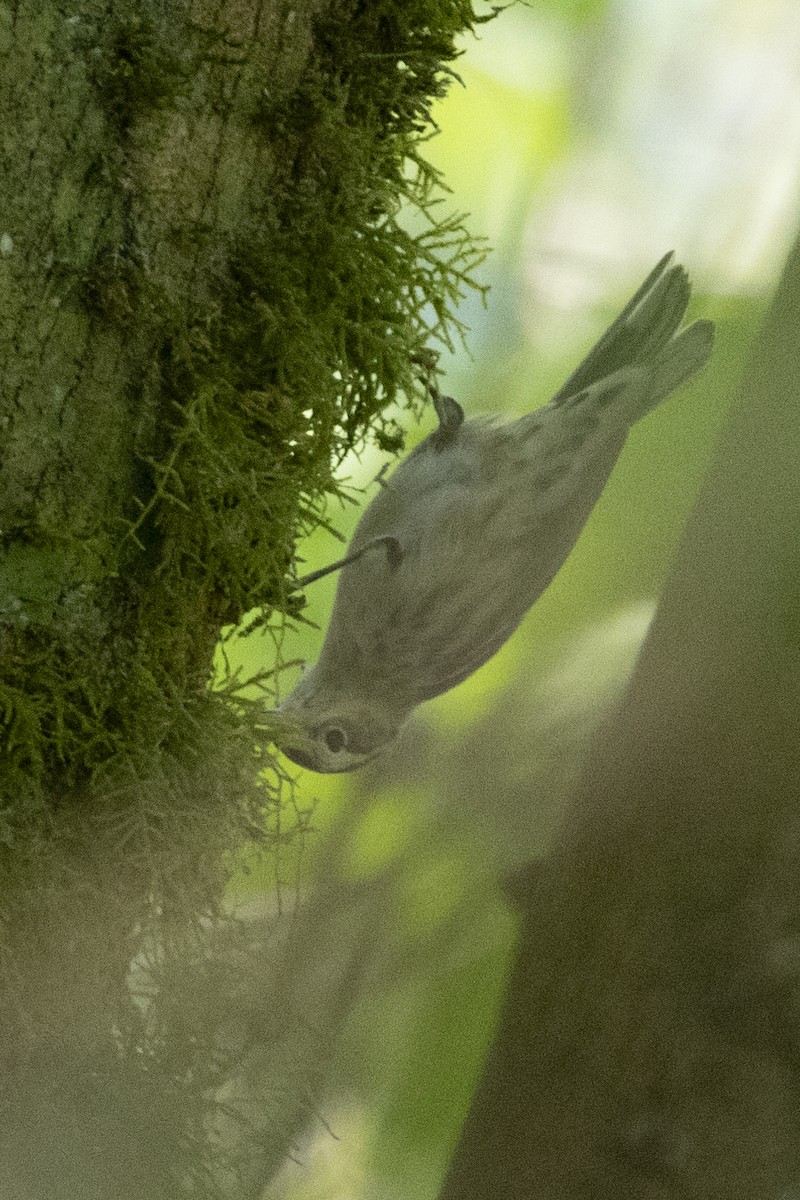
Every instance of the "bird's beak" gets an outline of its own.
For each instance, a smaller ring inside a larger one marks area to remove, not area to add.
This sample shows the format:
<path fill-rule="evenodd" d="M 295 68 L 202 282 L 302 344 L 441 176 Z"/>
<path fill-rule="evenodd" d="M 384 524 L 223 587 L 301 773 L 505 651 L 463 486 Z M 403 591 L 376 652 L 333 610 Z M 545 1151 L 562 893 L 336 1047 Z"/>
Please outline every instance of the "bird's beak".
<path fill-rule="evenodd" d="M 269 711 L 267 721 L 263 727 L 273 744 L 294 763 L 314 770 L 315 757 L 312 743 L 304 727 L 291 712 L 280 708 Z"/>
<path fill-rule="evenodd" d="M 311 770 L 317 770 L 316 757 L 310 753 L 300 748 L 292 746 L 280 746 L 282 753 L 294 763 L 299 766 Z"/>

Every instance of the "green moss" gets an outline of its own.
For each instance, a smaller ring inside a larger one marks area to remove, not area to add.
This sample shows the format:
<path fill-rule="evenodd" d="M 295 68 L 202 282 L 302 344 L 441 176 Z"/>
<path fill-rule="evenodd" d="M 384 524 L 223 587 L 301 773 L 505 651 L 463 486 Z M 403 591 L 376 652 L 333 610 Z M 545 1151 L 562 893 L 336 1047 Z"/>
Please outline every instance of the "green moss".
<path fill-rule="evenodd" d="M 0 571 L 1 617 L 15 650 L 9 681 L 47 720 L 15 724 L 15 754 L 38 764 L 41 786 L 73 787 L 122 754 L 156 753 L 179 712 L 203 694 L 219 629 L 254 609 L 299 611 L 290 583 L 294 539 L 324 519 L 325 496 L 338 494 L 334 465 L 371 432 L 383 449 L 400 449 L 403 433 L 381 413 L 402 394 L 417 408 L 426 398 L 414 364 L 459 332 L 452 311 L 482 253 L 457 216 L 441 212 L 442 182 L 421 156 L 432 104 L 450 82 L 455 35 L 476 21 L 470 4 L 337 2 L 311 15 L 302 71 L 282 78 L 262 59 L 249 69 L 231 32 L 190 26 L 165 41 L 163 12 L 145 2 L 108 14 L 87 6 L 71 25 L 106 127 L 82 162 L 76 157 L 55 188 L 53 236 L 71 247 L 51 260 L 49 287 L 64 309 L 62 341 L 76 346 L 75 321 L 93 350 L 96 387 L 130 369 L 125 425 L 88 390 L 79 410 L 69 403 L 75 386 L 50 388 L 48 423 L 75 461 L 75 483 L 40 489 L 33 509 L 22 499 Z M 144 165 L 136 144 L 143 122 L 185 104 L 190 79 L 218 102 L 220 82 L 233 62 L 242 94 L 237 108 L 229 98 L 227 128 L 249 138 L 235 226 L 217 245 L 214 227 L 176 210 L 154 261 L 143 206 L 162 197 L 141 187 L 128 161 Z M 80 463 L 77 447 L 91 444 L 85 414 L 98 430 L 109 421 L 103 453 L 134 453 L 128 469 L 109 479 L 105 509 L 92 500 L 92 459 Z M 197 299 L 183 290 L 188 263 L 202 273 Z M 89 223 L 92 249 L 87 263 L 74 256 Z M 423 214 L 428 227 L 412 234 L 406 214 L 412 208 Z M 29 37 L 49 38 L 42 20 L 26 29 Z M 67 379 L 54 356 L 52 374 Z"/>
<path fill-rule="evenodd" d="M 100 104 L 107 117 L 124 134 L 134 119 L 145 111 L 169 104 L 177 98 L 187 83 L 190 68 L 174 51 L 170 42 L 165 40 L 167 28 L 163 19 L 159 21 L 157 10 L 146 3 L 131 3 L 123 9 L 112 11 L 111 18 L 89 29 L 102 35 L 90 50 L 91 77 L 97 89 Z"/>
<path fill-rule="evenodd" d="M 61 56 L 95 97 L 93 145 L 78 142 L 53 190 L 48 289 L 58 313 L 44 387 L 32 406 L 30 431 L 10 464 L 3 530 L 7 545 L 0 569 L 0 620 L 8 647 L 7 679 L 15 695 L 29 697 L 28 719 L 14 719 L 12 761 L 35 763 L 43 803 L 50 788 L 74 789 L 120 757 L 159 753 L 168 730 L 204 695 L 218 631 L 253 609 L 296 613 L 301 602 L 290 585 L 294 540 L 324 520 L 325 497 L 338 494 L 334 465 L 371 433 L 384 449 L 400 449 L 402 433 L 382 412 L 401 395 L 417 409 L 426 399 L 414 364 L 459 333 L 452 311 L 483 251 L 455 216 L 442 212 L 443 183 L 422 157 L 432 103 L 450 82 L 455 35 L 476 21 L 470 3 L 333 2 L 308 15 L 307 38 L 287 49 L 288 24 L 273 41 L 272 53 L 299 65 L 295 74 L 272 69 L 268 55 L 248 59 L 233 32 L 186 25 L 167 38 L 164 11 L 144 1 L 107 12 L 87 3 L 69 24 L 75 44 L 60 41 L 42 15 L 19 34 Z M 176 207 L 164 223 L 166 160 L 148 140 L 191 103 L 217 131 L 215 144 L 245 147 L 240 180 L 219 209 L 219 225 Z M 11 258 L 7 302 L 31 282 Z M 424 232 L 412 234 L 406 214 L 413 208 L 425 216 Z M 59 469 L 39 477 L 43 452 Z M 216 114 L 223 95 L 228 97 L 224 121 Z"/>
<path fill-rule="evenodd" d="M 213 693 L 208 686 L 219 631 L 256 609 L 263 624 L 302 614 L 292 583 L 295 539 L 325 521 L 326 501 L 339 493 L 335 465 L 372 435 L 383 449 L 400 449 L 403 433 L 384 411 L 399 399 L 418 411 L 426 399 L 416 364 L 461 333 L 452 312 L 484 250 L 441 202 L 447 189 L 423 158 L 432 104 L 452 79 L 455 37 L 477 20 L 470 3 L 396 0 L 272 6 L 258 36 L 237 9 L 238 28 L 199 28 L 180 5 L 82 0 L 68 21 L 55 9 L 18 22 L 15 67 L 0 83 L 0 120 L 21 109 L 20 129 L 35 130 L 39 110 L 53 113 L 33 158 L 13 160 L 3 184 L 9 209 L 33 214 L 11 257 L 1 260 L 0 341 L 9 361 L 0 402 L 6 469 L 0 485 L 0 687 L 0 912 L 10 939 L 0 950 L 18 969 L 33 945 L 58 958 L 61 915 L 75 912 L 75 957 L 86 966 L 81 982 L 59 968 L 44 993 L 37 973 L 20 970 L 19 990 L 0 997 L 0 1024 L 15 1029 L 29 1011 L 32 1029 L 70 994 L 78 1011 L 120 995 L 108 963 L 123 973 L 132 952 L 127 940 L 147 917 L 172 947 L 197 934 L 198 913 L 214 910 L 224 886 L 224 859 L 250 838 L 268 840 L 266 811 L 281 812 L 282 784 L 265 750 L 264 712 L 272 683 L 267 665 L 260 700 L 246 700 L 232 683 Z M 44 60 L 53 65 L 52 89 L 28 103 L 28 84 Z M 135 1005 L 114 1023 L 136 1040 Z M 158 1052 L 184 1061 L 180 1032 Z"/>
<path fill-rule="evenodd" d="M 11 8 L 6 4 L 0 4 L 0 54 L 7 54 L 11 49 L 13 45 L 13 14 Z"/>

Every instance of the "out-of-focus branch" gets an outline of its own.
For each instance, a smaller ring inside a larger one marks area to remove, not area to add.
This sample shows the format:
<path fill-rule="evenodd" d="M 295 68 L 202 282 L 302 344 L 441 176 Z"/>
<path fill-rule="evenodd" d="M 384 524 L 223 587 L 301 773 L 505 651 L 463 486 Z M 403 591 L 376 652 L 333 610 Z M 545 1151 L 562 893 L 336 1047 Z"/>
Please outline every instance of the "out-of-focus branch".
<path fill-rule="evenodd" d="M 560 844 L 547 863 L 524 880 L 522 942 L 498 1032 L 440 1200 L 690 1197 L 778 1197 L 800 1173 L 800 1115 L 797 1098 L 800 1033 L 800 902 L 796 893 L 800 850 L 800 602 L 800 247 L 794 248 L 672 570 L 654 625 L 625 698 L 598 741 Z"/>

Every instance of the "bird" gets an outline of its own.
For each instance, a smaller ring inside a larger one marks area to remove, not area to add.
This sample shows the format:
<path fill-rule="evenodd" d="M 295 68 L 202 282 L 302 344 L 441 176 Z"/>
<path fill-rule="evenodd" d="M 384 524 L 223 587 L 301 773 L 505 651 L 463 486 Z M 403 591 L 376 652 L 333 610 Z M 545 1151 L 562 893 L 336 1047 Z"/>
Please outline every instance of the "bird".
<path fill-rule="evenodd" d="M 490 659 L 508 639 L 567 559 L 609 478 L 632 426 L 705 365 L 713 348 L 714 324 L 705 318 L 683 326 L 691 291 L 687 274 L 669 252 L 660 260 L 586 357 L 548 403 L 509 423 L 489 416 L 466 420 L 461 405 L 429 384 L 439 424 L 388 476 L 362 515 L 344 558 L 295 582 L 299 589 L 332 570 L 340 571 L 334 605 L 318 660 L 274 711 L 276 744 L 294 764 L 321 773 L 348 772 L 363 766 L 392 745 L 409 714 L 422 703 L 458 685 Z"/>

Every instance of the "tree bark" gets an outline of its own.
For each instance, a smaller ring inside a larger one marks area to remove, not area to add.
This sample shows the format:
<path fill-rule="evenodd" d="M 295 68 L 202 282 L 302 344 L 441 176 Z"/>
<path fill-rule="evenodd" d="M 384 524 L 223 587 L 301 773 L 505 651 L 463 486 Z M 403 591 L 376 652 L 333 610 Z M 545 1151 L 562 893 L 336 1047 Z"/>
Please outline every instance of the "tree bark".
<path fill-rule="evenodd" d="M 264 699 L 209 685 L 219 630 L 254 609 L 298 612 L 301 603 L 287 580 L 296 535 L 321 521 L 324 495 L 336 491 L 332 466 L 371 429 L 388 446 L 398 431 L 379 414 L 401 388 L 423 399 L 412 368 L 433 335 L 447 340 L 454 326 L 449 311 L 478 253 L 456 218 L 430 218 L 426 233 L 411 237 L 397 218 L 405 201 L 426 210 L 438 180 L 418 154 L 433 100 L 445 90 L 455 37 L 475 20 L 471 3 L 334 0 L 81 0 L 70 8 L 50 0 L 0 3 L 0 734 L 0 1053 L 5 1075 L 0 1121 L 0 1191 L 9 1196 L 171 1197 L 186 1186 L 195 1195 L 248 1194 L 282 1156 L 322 1067 L 322 1054 L 286 1058 L 277 1083 L 262 1069 L 259 1087 L 290 1094 L 279 1120 L 210 1154 L 208 1125 L 231 1078 L 279 1037 L 259 1020 L 271 994 L 260 954 L 272 935 L 226 929 L 219 915 L 228 854 L 251 838 L 268 844 L 266 814 L 280 810 L 281 793 L 258 774 L 269 761 L 259 741 Z"/>

